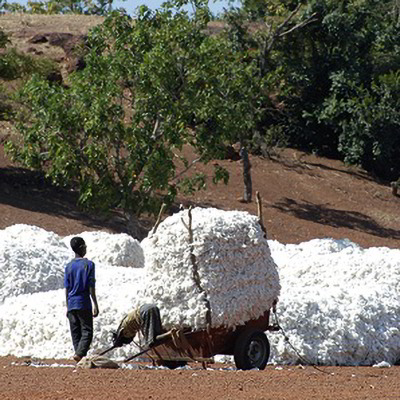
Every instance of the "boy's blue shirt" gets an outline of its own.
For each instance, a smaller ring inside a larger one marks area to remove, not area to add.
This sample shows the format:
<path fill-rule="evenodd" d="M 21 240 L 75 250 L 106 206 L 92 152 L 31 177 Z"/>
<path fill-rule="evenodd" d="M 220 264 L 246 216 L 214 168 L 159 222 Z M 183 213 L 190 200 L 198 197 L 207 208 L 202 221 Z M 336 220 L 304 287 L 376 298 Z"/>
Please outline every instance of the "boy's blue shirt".
<path fill-rule="evenodd" d="M 64 287 L 67 289 L 68 295 L 67 307 L 68 311 L 75 310 L 92 310 L 92 306 L 90 296 L 89 287 L 95 287 L 95 264 L 91 261 L 85 258 L 75 258 L 68 263 L 65 268 L 64 281 Z"/>

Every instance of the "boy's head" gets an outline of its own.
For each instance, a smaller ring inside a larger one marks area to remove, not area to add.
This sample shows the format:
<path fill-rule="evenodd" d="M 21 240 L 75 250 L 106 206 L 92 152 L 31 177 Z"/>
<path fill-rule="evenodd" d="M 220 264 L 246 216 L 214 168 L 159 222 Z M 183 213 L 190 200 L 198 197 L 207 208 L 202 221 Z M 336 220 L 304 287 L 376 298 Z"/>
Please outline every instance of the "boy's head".
<path fill-rule="evenodd" d="M 80 237 L 73 237 L 70 242 L 71 247 L 73 251 L 81 257 L 85 257 L 84 256 L 86 253 L 86 245 L 84 240 Z"/>

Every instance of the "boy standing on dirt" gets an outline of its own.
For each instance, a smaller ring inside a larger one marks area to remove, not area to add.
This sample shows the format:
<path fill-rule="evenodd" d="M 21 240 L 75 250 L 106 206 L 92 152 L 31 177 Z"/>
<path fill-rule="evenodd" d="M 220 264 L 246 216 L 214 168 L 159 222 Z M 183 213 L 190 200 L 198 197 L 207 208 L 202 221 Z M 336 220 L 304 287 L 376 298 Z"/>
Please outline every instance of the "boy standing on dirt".
<path fill-rule="evenodd" d="M 93 317 L 97 317 L 99 313 L 98 305 L 95 290 L 95 264 L 91 261 L 84 257 L 86 253 L 86 245 L 84 241 L 81 237 L 73 237 L 70 242 L 71 247 L 75 254 L 75 258 L 70 261 L 65 267 L 64 282 L 64 286 L 66 290 L 67 316 L 69 321 L 72 340 L 75 352 L 73 359 L 78 362 L 86 355 L 90 347 L 93 337 Z"/>

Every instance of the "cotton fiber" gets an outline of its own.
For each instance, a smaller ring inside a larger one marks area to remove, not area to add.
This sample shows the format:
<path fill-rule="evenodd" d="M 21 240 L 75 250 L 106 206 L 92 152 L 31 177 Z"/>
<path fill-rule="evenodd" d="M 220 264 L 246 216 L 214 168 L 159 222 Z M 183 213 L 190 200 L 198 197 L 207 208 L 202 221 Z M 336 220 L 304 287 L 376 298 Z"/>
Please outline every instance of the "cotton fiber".
<path fill-rule="evenodd" d="M 148 301 L 158 304 L 163 311 L 162 316 L 165 327 L 187 326 L 197 329 L 207 327 L 207 310 L 211 309 L 211 327 L 234 328 L 260 316 L 272 306 L 274 300 L 278 298 L 280 289 L 279 278 L 276 265 L 271 256 L 268 244 L 257 218 L 247 212 L 218 210 L 213 208 L 195 208 L 191 211 L 192 221 L 189 227 L 189 210 L 182 211 L 164 220 L 159 226 L 143 243 L 145 258 L 146 287 L 140 294 Z M 193 237 L 191 244 L 189 229 Z"/>
<path fill-rule="evenodd" d="M 325 238 L 312 240 L 298 244 L 285 244 L 272 240 L 268 241 L 272 257 L 278 268 L 281 287 L 277 309 L 278 320 L 284 331 L 274 333 L 266 332 L 271 344 L 271 364 L 363 365 L 395 365 L 400 359 L 400 250 L 383 247 L 363 248 L 347 239 L 337 240 Z M 39 228 L 26 225 L 14 225 L 0 231 L 0 292 L 3 299 L 0 305 L 0 356 L 11 355 L 44 358 L 68 358 L 73 352 L 66 313 L 65 292 L 62 288 L 63 263 L 74 256 L 63 238 Z M 179 276 L 161 285 L 163 275 L 174 271 L 170 259 L 177 260 L 179 268 L 192 267 L 189 259 L 191 251 L 186 249 L 188 230 L 184 227 L 179 231 L 172 225 L 188 221 L 187 211 L 166 219 L 164 228 L 161 224 L 155 233 L 141 243 L 145 253 L 150 241 L 159 240 L 158 248 L 163 245 L 173 249 L 184 248 L 186 252 L 161 252 L 162 258 L 151 252 L 150 264 L 151 268 L 169 266 L 170 270 L 163 269 L 153 275 L 161 282 L 146 282 L 145 268 L 130 268 L 96 262 L 97 291 L 100 313 L 94 321 L 94 338 L 90 353 L 111 346 L 110 332 L 116 328 L 124 315 L 146 299 L 140 296 L 147 284 L 151 290 L 157 286 L 161 293 L 153 296 L 166 302 L 160 304 L 161 315 L 175 311 L 178 316 L 181 310 L 176 304 L 178 298 L 163 296 L 162 292 L 169 293 L 178 290 L 169 286 L 188 287 L 184 292 L 186 298 L 193 298 L 194 313 L 188 305 L 184 319 L 191 322 L 197 318 L 198 302 L 194 294 L 203 299 L 193 288 L 193 280 Z M 225 235 L 230 238 L 235 232 L 230 230 L 225 233 L 224 229 L 232 225 L 216 217 L 215 222 L 220 221 L 210 233 L 218 247 L 202 248 L 198 232 L 206 232 L 199 224 L 211 225 L 213 211 L 204 214 L 204 222 L 193 209 L 193 248 L 200 266 L 208 259 L 206 250 L 213 251 L 215 260 L 219 251 L 227 246 Z M 244 244 L 252 248 L 254 239 L 259 237 L 257 224 L 238 225 L 251 239 Z M 105 238 L 106 242 L 99 239 L 96 252 L 100 257 L 114 236 L 101 232 L 92 232 L 93 237 Z M 107 355 L 113 359 L 120 360 L 135 353 L 134 345 L 127 345 Z M 211 280 L 202 275 L 200 281 L 207 295 L 212 292 Z M 118 258 L 119 250 L 114 246 L 115 260 L 126 260 L 125 256 Z M 168 242 L 170 232 L 177 232 L 173 238 L 176 244 Z M 140 265 L 140 256 L 138 251 L 138 261 L 132 260 L 132 265 Z M 57 280 L 47 283 L 47 277 L 56 276 Z M 211 307 L 215 304 L 215 297 L 209 296 Z M 231 252 L 227 257 L 235 264 L 234 256 Z M 226 304 L 222 293 L 217 301 Z M 218 320 L 218 313 L 212 313 L 213 321 Z M 205 320 L 203 309 L 199 325 Z M 225 265 L 222 257 L 217 265 Z M 157 245 L 150 243 L 150 251 Z M 285 340 L 285 335 L 295 350 Z"/>
<path fill-rule="evenodd" d="M 16 296 L 20 294 L 42 292 L 62 288 L 63 286 L 63 270 L 65 262 L 68 260 L 69 254 L 67 247 L 63 244 L 58 235 L 40 228 L 33 226 L 20 224 L 12 226 L 0 231 L 0 304 L 8 297 Z"/>
<path fill-rule="evenodd" d="M 87 252 L 86 257 L 97 263 L 119 266 L 138 268 L 142 268 L 144 264 L 144 260 L 143 251 L 140 245 L 139 241 L 126 234 L 112 234 L 105 232 L 84 232 L 78 235 L 71 235 L 64 238 L 63 242 L 70 248 L 70 240 L 75 236 L 80 236 L 84 239 L 87 246 Z"/>
<path fill-rule="evenodd" d="M 282 292 L 278 306 L 279 320 L 291 344 L 298 350 L 303 359 L 299 358 L 290 346 L 286 343 L 282 334 L 270 334 L 273 352 L 272 360 L 277 363 L 309 363 L 327 365 L 371 365 L 383 361 L 393 364 L 400 359 L 400 300 L 399 293 L 400 271 L 400 251 L 383 247 L 364 249 L 348 240 L 316 239 L 297 245 L 283 245 L 274 241 L 270 242 L 272 255 L 278 264 L 281 278 Z"/>

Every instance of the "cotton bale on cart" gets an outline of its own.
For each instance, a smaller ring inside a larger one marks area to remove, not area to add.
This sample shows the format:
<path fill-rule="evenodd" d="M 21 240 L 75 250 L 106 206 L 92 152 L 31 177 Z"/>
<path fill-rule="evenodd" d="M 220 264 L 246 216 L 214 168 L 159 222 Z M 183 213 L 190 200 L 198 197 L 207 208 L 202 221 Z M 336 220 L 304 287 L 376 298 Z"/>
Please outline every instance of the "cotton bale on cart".
<path fill-rule="evenodd" d="M 142 242 L 145 256 L 146 285 L 139 297 L 155 304 L 160 308 L 164 328 L 175 332 L 171 339 L 153 348 L 148 354 L 160 364 L 173 367 L 192 360 L 211 362 L 214 355 L 233 355 L 237 367 L 241 369 L 265 368 L 269 357 L 269 342 L 264 331 L 277 329 L 269 323 L 270 310 L 276 302 L 280 292 L 280 284 L 276 265 L 271 256 L 264 229 L 259 217 L 254 216 L 246 212 L 217 210 L 213 208 L 196 208 L 182 211 L 167 218 Z"/>

